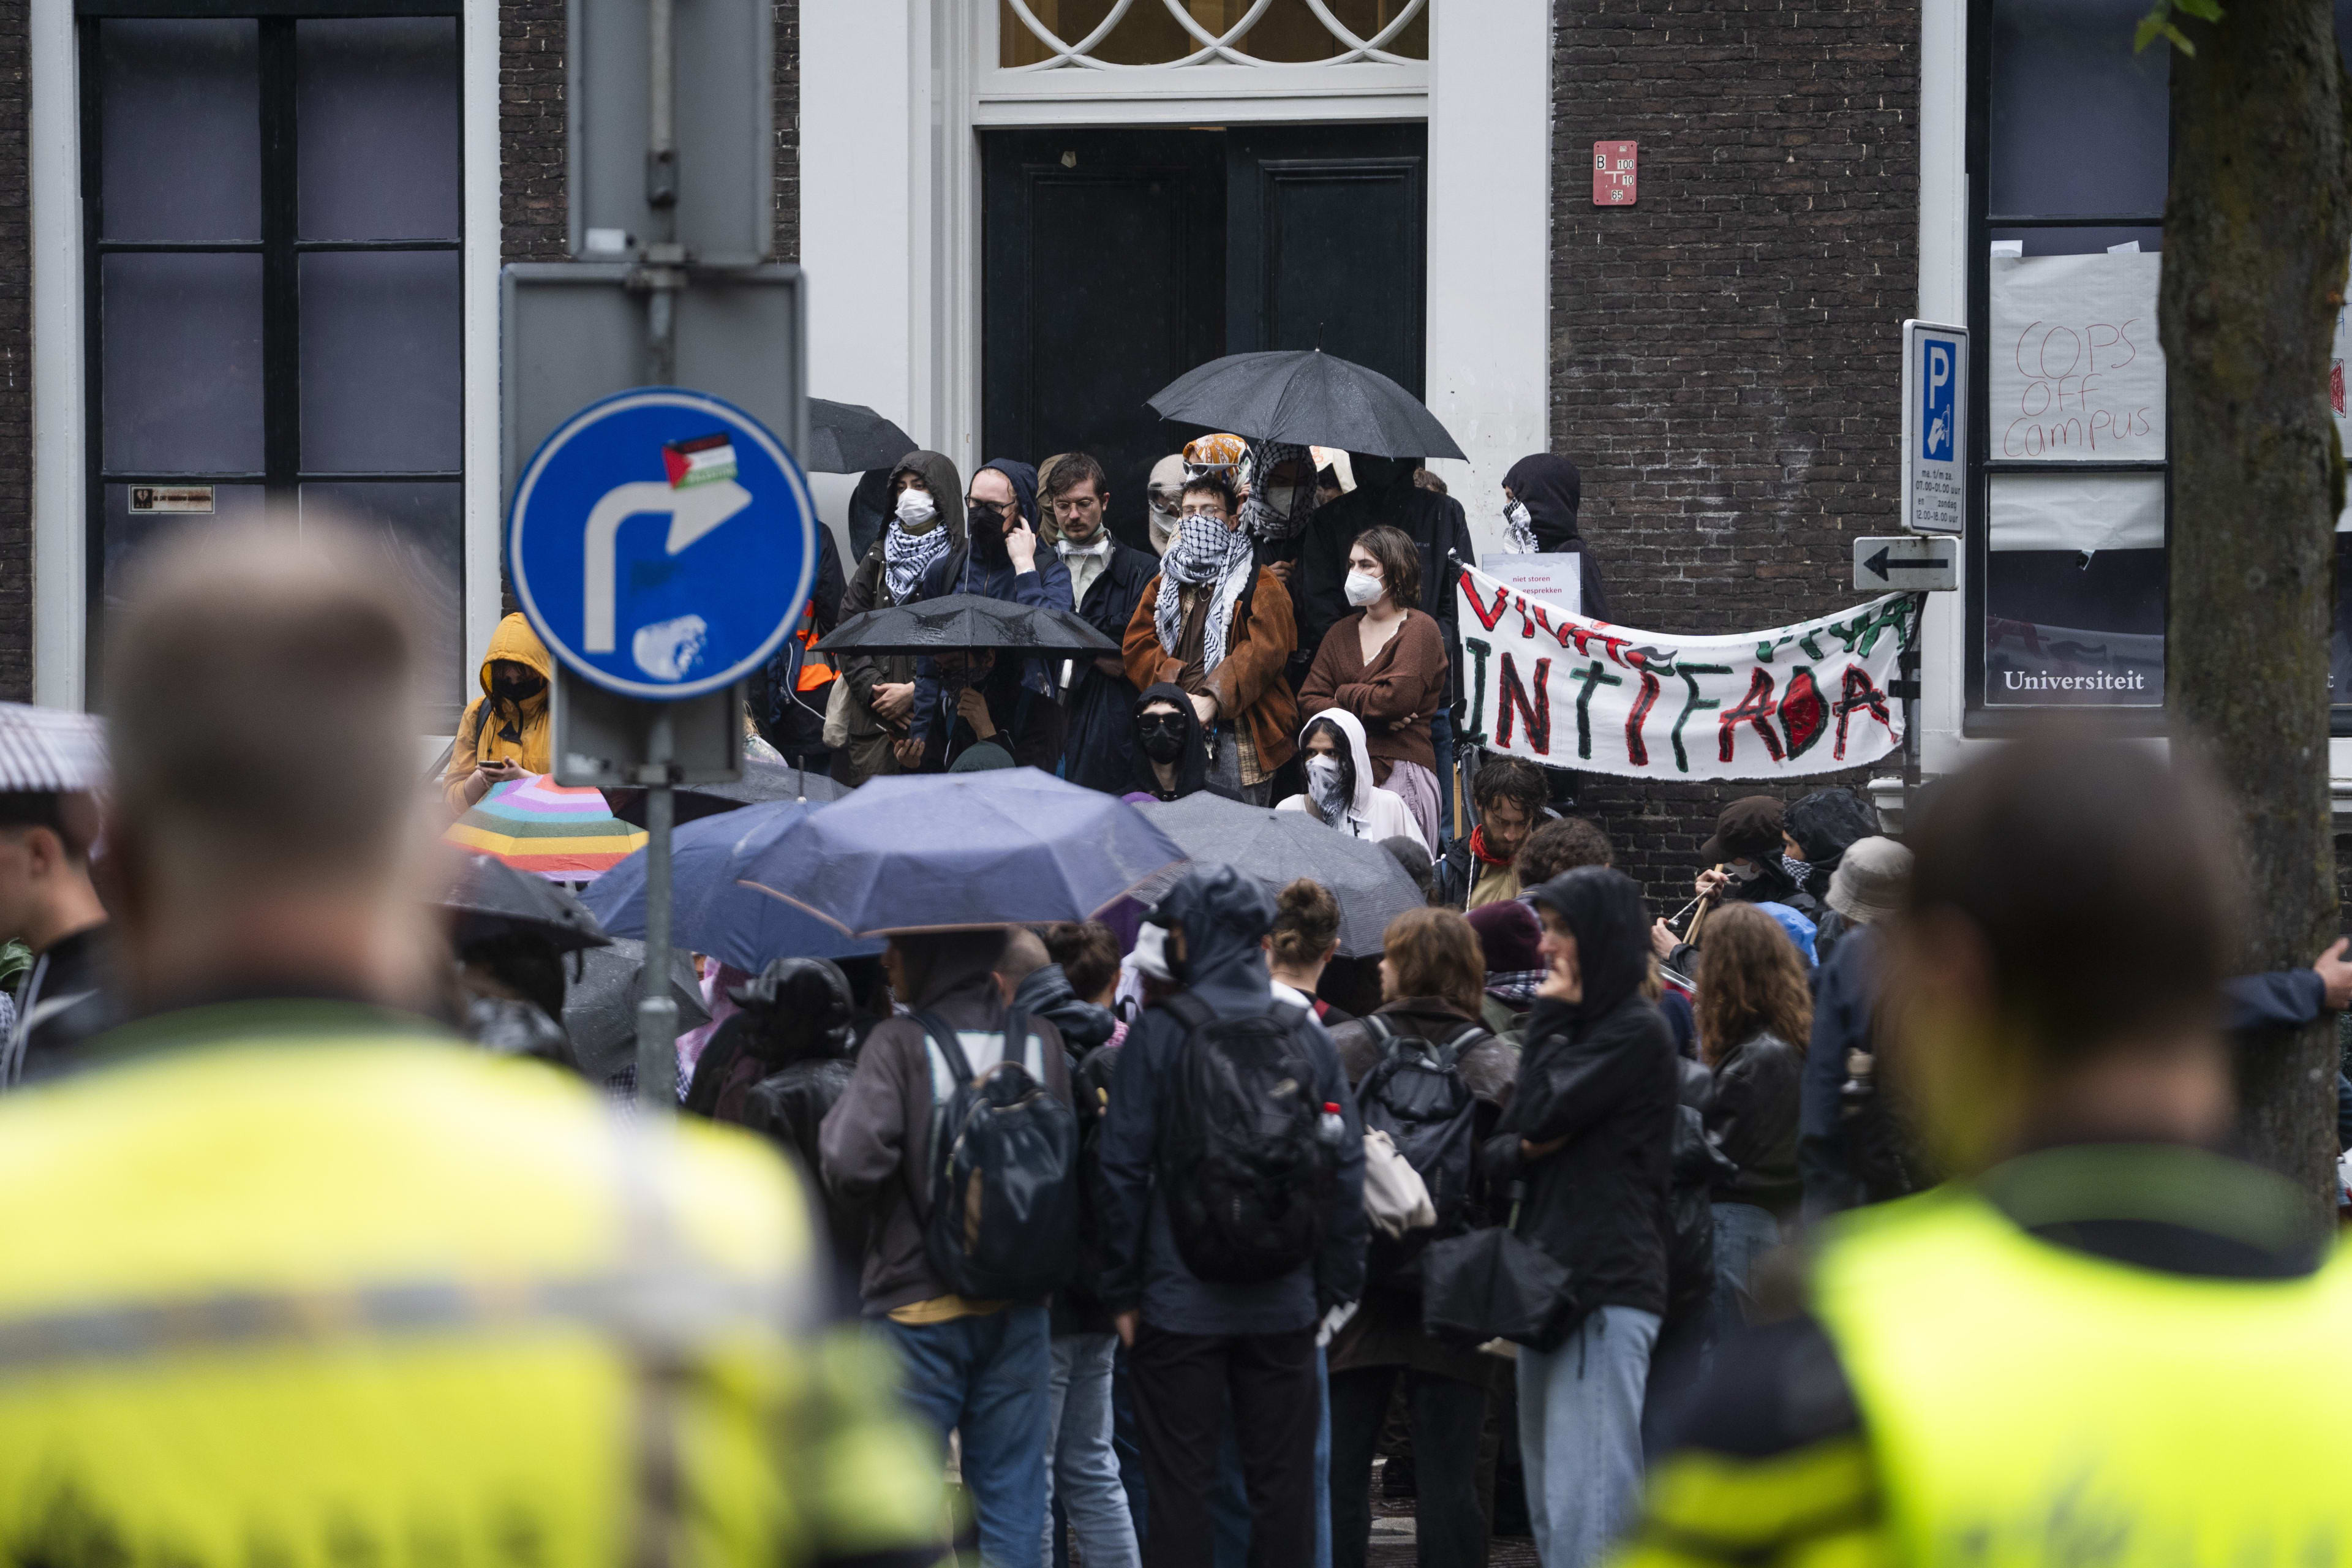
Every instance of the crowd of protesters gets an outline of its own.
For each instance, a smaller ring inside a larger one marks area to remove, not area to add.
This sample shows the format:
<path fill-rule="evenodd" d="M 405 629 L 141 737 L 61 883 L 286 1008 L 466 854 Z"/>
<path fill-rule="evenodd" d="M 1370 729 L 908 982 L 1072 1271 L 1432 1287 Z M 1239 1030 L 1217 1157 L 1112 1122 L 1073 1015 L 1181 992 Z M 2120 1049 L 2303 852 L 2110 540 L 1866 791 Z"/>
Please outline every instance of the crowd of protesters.
<path fill-rule="evenodd" d="M 1209 437 L 1153 474 L 1150 557 L 1109 536 L 1104 470 L 1086 455 L 985 465 L 967 489 L 944 457 L 912 453 L 862 498 L 883 520 L 835 605 L 814 607 L 772 678 L 767 731 L 839 778 L 1024 763 L 1150 802 L 1211 790 L 1383 843 L 1426 892 L 1341 984 L 1339 898 L 1311 879 L 1271 888 L 1246 865 L 1195 864 L 1123 931 L 1104 921 L 893 932 L 878 961 L 782 957 L 738 986 L 680 1087 L 685 1136 L 659 1140 L 549 1067 L 454 1050 L 469 984 L 560 1019 L 565 969 L 430 921 L 403 771 L 417 644 L 402 611 L 324 530 L 297 550 L 257 532 L 161 552 L 113 631 L 107 740 L 18 709 L 7 723 L 48 734 L 46 772 L 0 742 L 0 935 L 26 946 L 0 1074 L 1 1181 L 19 1201 L 18 1283 L 2 1285 L 1 1527 L 26 1562 L 254 1554 L 318 1522 L 329 1555 L 372 1556 L 423 1530 L 576 1560 L 693 1554 L 889 1568 L 964 1545 L 994 1568 L 1364 1564 L 1377 1472 L 1410 1477 L 1423 1568 L 1472 1568 L 1501 1533 L 1528 1533 L 1544 1568 L 1790 1562 L 1821 1552 L 1936 1557 L 1903 1533 L 2046 1521 L 2092 1451 L 2037 1433 L 2046 1475 L 1981 1480 L 2000 1521 L 1937 1490 L 1956 1408 L 1982 1437 L 2031 1384 L 1965 1317 L 1979 1283 L 2044 1375 L 2088 1396 L 2146 1371 L 2132 1289 L 2182 1292 L 2210 1279 L 2347 1285 L 2273 1179 L 2231 1160 L 2226 1035 L 2305 1026 L 2352 1002 L 2342 942 L 2308 968 L 2224 980 L 2229 879 L 2197 780 L 2128 747 L 2058 735 L 2018 742 L 1918 801 L 1896 835 L 1844 787 L 1734 800 L 1694 863 L 1688 904 L 1653 911 L 1603 824 L 1560 810 L 1559 781 L 1507 756 L 1457 773 L 1445 567 L 1463 514 L 1401 463 Z M 812 645 L 838 617 L 956 591 L 1074 609 L 1122 648 L 1095 660 L 820 658 Z M 493 643 L 439 786 L 450 808 L 546 765 L 550 666 L 511 622 Z M 2335 1516 L 2285 1483 L 2323 1465 L 2336 1403 L 2231 1427 L 2268 1467 L 2270 1521 L 2301 1542 Z M 1550 548 L 1574 544 L 1574 468 L 1534 458 L 1512 470 L 1511 525 Z M 1513 1259 L 1528 1325 L 1466 1332 L 1449 1311 L 1476 1258 Z M 2279 1355 L 2234 1367 L 2346 1395 L 2352 1371 L 2287 1305 Z M 285 712 L 315 714 L 350 777 L 334 789 L 272 768 L 267 739 Z M 1839 1229 L 1809 1295 L 1807 1225 L 1948 1183 L 1946 1201 Z M 2112 1462 L 2119 1508 L 2180 1489 L 2130 1457 Z M 2084 1295 L 2085 1267 L 2147 1278 Z M 20 1367 L 67 1368 L 18 1399 Z M 1955 1337 L 1906 1341 L 1891 1312 Z"/>

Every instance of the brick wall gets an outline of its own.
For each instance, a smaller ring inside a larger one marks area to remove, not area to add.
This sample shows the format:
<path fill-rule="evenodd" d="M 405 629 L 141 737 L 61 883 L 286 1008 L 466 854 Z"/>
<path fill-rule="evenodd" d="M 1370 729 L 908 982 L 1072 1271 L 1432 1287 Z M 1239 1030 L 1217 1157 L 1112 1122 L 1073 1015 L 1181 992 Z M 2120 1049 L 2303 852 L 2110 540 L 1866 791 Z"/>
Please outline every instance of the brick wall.
<path fill-rule="evenodd" d="M 503 260 L 559 260 L 566 256 L 564 0 L 500 0 L 501 257 Z M 776 141 L 774 256 L 782 260 L 798 259 L 799 0 L 773 0 L 776 53 L 773 107 Z M 24 0 L 0 0 L 21 11 Z"/>
<path fill-rule="evenodd" d="M 27 130 L 27 0 L 0 0 L 0 700 L 29 700 L 32 692 L 31 414 L 29 290 L 29 183 Z"/>
<path fill-rule="evenodd" d="M 1583 469 L 1582 530 L 1597 554 L 1617 620 L 1651 630 L 1699 634 L 1764 628 L 1852 604 L 1850 536 L 1895 529 L 1899 321 L 1916 308 L 1917 0 L 1851 7 L 1832 0 L 1555 0 L 1550 416 L 1553 446 Z M 1580 801 L 1609 830 L 1622 865 L 1670 911 L 1686 899 L 1698 849 L 1723 802 L 1760 789 L 1592 778 Z M 1631 209 L 1597 209 L 1590 200 L 1591 143 L 1606 139 L 1640 142 L 1639 202 Z"/>

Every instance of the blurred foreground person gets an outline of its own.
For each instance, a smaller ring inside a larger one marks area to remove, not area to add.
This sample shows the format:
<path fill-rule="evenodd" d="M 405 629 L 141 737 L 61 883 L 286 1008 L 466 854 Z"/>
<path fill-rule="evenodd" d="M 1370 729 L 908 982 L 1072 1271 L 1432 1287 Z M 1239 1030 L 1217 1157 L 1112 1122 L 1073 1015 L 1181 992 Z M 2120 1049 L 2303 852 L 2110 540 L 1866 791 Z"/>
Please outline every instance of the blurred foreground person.
<path fill-rule="evenodd" d="M 0 1105 L 0 1182 L 12 1262 L 0 1279 L 0 1539 L 28 1562 L 495 1560 L 610 1564 L 666 1557 L 807 1563 L 931 1563 L 940 1489 L 919 1444 L 887 1406 L 872 1353 L 816 1337 L 814 1241 L 806 1200 L 782 1164 L 740 1134 L 615 1119 L 589 1087 L 538 1064 L 467 1052 L 411 1012 L 438 978 L 425 919 L 412 755 L 419 637 L 366 554 L 316 522 L 293 530 L 215 528 L 156 548 L 113 626 L 107 667 L 116 787 L 105 864 L 131 1021 L 91 1046 L 103 1065 Z M 335 788 L 283 763 L 283 721 L 299 712 L 306 745 L 336 761 Z"/>
<path fill-rule="evenodd" d="M 79 712 L 0 703 L 0 942 L 22 942 L 33 956 L 13 999 L 6 1033 L 0 1039 L 0 1090 L 69 1068 L 79 1059 L 81 1044 L 110 1026 L 115 1015 L 105 951 L 107 914 L 92 881 L 90 852 L 100 826 L 96 794 L 103 785 L 106 767 L 102 731 L 98 721 Z"/>
<path fill-rule="evenodd" d="M 1633 1560 L 1641 1563 L 2047 1563 L 2086 1552 L 2118 1568 L 2291 1551 L 2323 1557 L 2352 1532 L 2352 1499 L 2331 1451 L 2352 1391 L 2352 1271 L 2312 1194 L 2216 1152 L 2234 1130 L 2231 1059 L 2218 1026 L 2231 922 L 2220 802 L 2143 748 L 2047 734 L 2015 742 L 1950 780 L 1920 823 L 1907 901 L 1887 935 L 1888 1088 L 1910 1098 L 1953 1181 L 1929 1193 L 1839 1217 L 1811 1271 L 1809 1311 L 1725 1346 L 1656 1481 Z"/>

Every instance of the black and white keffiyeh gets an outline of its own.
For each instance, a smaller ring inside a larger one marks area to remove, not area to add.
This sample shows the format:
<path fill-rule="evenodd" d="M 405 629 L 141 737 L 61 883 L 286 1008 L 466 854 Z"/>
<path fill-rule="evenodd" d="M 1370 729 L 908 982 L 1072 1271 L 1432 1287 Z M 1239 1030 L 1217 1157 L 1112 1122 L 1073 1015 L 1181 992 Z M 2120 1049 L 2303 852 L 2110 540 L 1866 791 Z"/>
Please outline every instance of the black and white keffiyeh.
<path fill-rule="evenodd" d="M 1240 517 L 1244 531 L 1261 543 L 1276 543 L 1302 532 L 1319 502 L 1311 455 L 1305 446 L 1263 440 L 1253 443 L 1243 467 L 1243 477 L 1252 491 L 1241 503 Z M 1301 465 L 1307 476 L 1304 483 L 1292 488 L 1285 507 L 1279 510 L 1269 503 L 1271 489 L 1268 479 L 1276 468 L 1293 460 Z"/>
<path fill-rule="evenodd" d="M 1183 517 L 1176 538 L 1164 556 L 1154 615 L 1155 626 L 1162 648 L 1173 655 L 1182 636 L 1181 588 L 1207 586 L 1213 593 L 1203 634 L 1202 673 L 1215 669 L 1223 660 L 1233 609 L 1248 580 L 1255 559 L 1251 536 L 1212 515 L 1195 514 Z"/>
<path fill-rule="evenodd" d="M 884 580 L 893 604 L 904 604 L 915 591 L 927 571 L 946 554 L 950 542 L 948 528 L 937 524 L 919 534 L 909 535 L 895 519 L 887 526 L 884 542 Z"/>

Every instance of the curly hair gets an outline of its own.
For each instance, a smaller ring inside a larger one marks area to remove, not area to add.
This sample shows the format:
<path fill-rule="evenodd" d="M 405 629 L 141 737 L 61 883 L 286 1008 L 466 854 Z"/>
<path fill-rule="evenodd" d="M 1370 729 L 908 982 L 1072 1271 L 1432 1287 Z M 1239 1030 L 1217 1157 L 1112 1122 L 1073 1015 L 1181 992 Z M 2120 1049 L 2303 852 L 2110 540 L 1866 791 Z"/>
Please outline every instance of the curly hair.
<path fill-rule="evenodd" d="M 1812 1005 L 1801 958 L 1779 921 L 1753 904 L 1735 903 L 1716 911 L 1706 924 L 1696 989 L 1696 1016 L 1702 1059 L 1712 1068 L 1733 1049 L 1768 1030 L 1801 1053 L 1810 1037 Z"/>
<path fill-rule="evenodd" d="M 1612 866 L 1613 853 L 1608 837 L 1597 826 L 1583 818 L 1565 817 L 1538 825 L 1520 849 L 1517 867 L 1523 888 L 1532 889 L 1565 872 L 1588 865 Z"/>
<path fill-rule="evenodd" d="M 1270 931 L 1272 954 L 1276 963 L 1290 968 L 1303 968 L 1324 961 L 1338 942 L 1340 914 L 1335 896 L 1320 883 L 1303 877 L 1285 886 L 1276 896 L 1276 913 Z"/>
<path fill-rule="evenodd" d="M 1442 999 L 1473 1018 L 1479 1016 L 1486 975 L 1483 950 L 1476 931 L 1462 914 L 1450 909 L 1425 907 L 1407 910 L 1393 918 L 1383 932 L 1383 960 L 1398 999 L 1427 995 Z"/>

